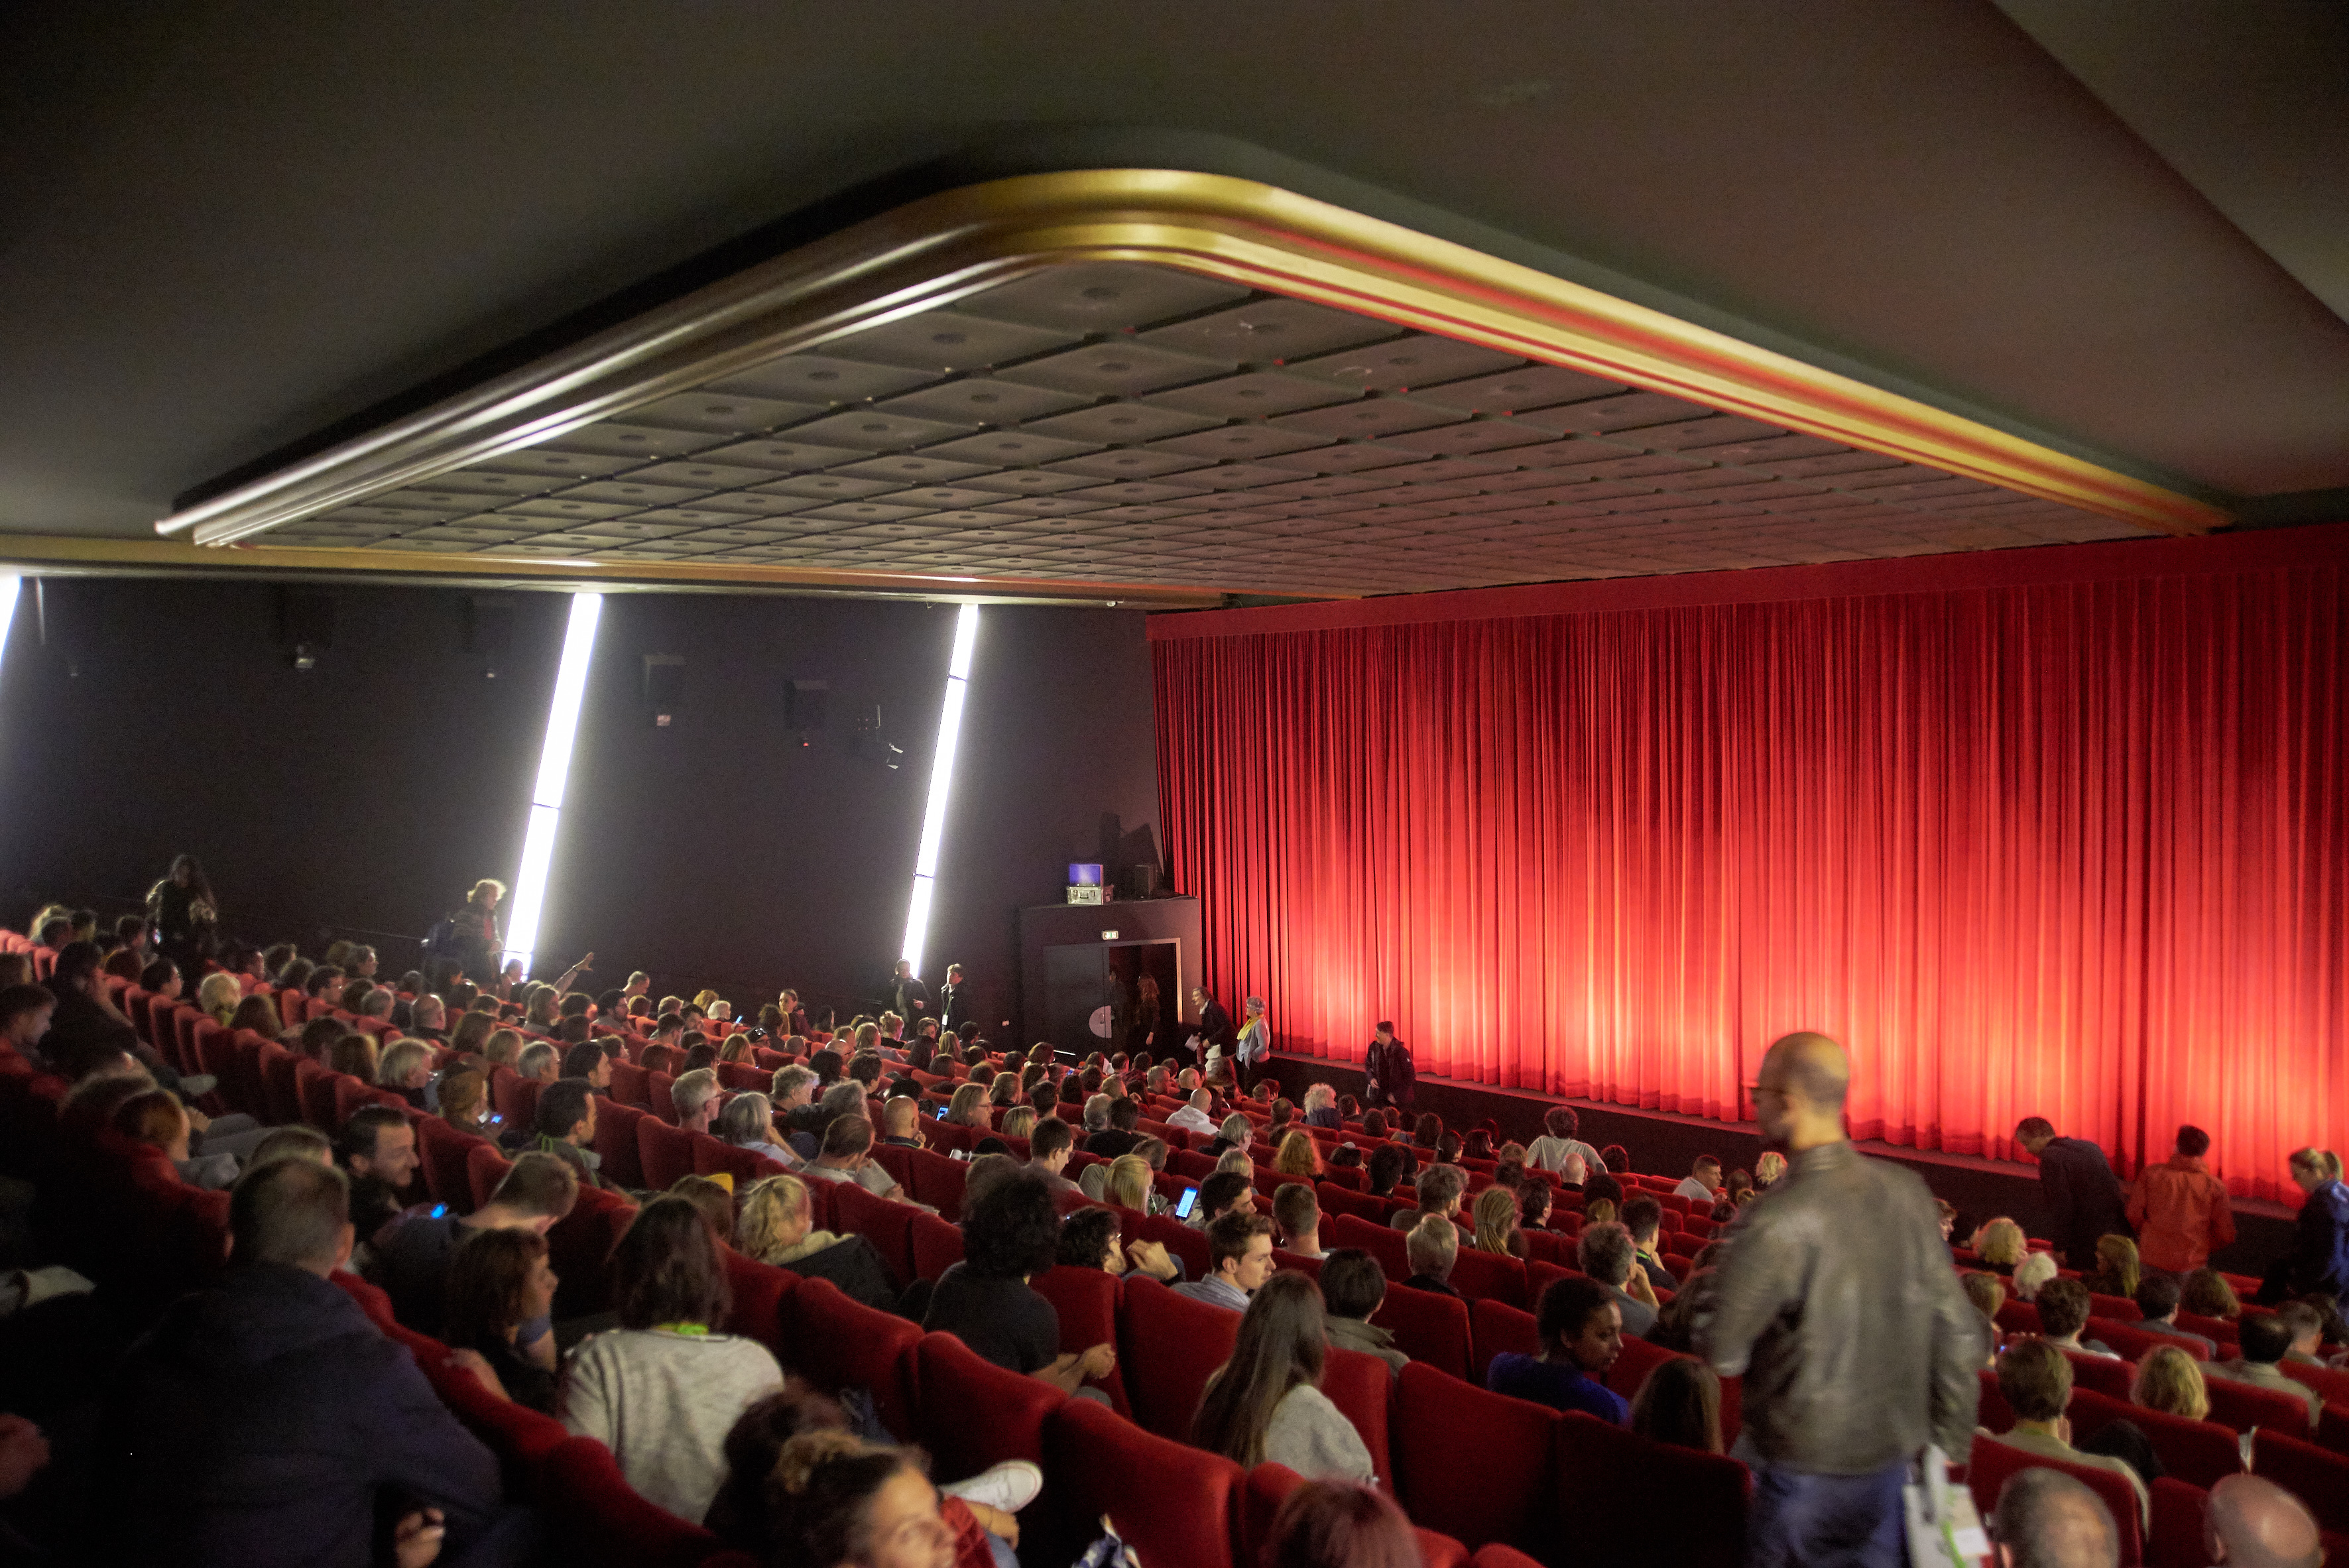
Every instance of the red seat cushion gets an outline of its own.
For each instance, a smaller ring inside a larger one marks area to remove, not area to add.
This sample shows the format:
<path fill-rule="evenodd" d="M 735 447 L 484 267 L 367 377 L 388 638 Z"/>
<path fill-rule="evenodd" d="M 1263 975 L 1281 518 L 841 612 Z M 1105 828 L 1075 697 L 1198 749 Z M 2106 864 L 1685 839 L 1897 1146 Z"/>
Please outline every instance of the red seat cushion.
<path fill-rule="evenodd" d="M 1526 1265 L 1512 1256 L 1463 1247 L 1458 1251 L 1449 1282 L 1464 1298 L 1498 1300 L 1509 1305 L 1524 1307 L 1529 1305 Z"/>
<path fill-rule="evenodd" d="M 1087 1523 L 1106 1514 L 1142 1563 L 1186 1568 L 1232 1568 L 1242 1470 L 1229 1460 L 1152 1434 L 1092 1401 L 1071 1399 L 1058 1408 L 1047 1427 L 1047 1473 L 1061 1493 L 1063 1515 Z"/>
<path fill-rule="evenodd" d="M 1393 1435 L 1395 1485 L 1410 1516 L 1423 1526 L 1452 1534 L 1474 1548 L 1493 1541 L 1534 1545 L 1546 1542 L 1553 1527 L 1547 1505 L 1552 1431 L 1558 1417 L 1545 1407 L 1504 1398 L 1414 1362 L 1397 1379 Z"/>
<path fill-rule="evenodd" d="M 966 1479 L 1009 1460 L 1046 1460 L 1046 1423 L 1067 1398 L 1040 1379 L 1019 1374 L 984 1360 L 949 1333 L 922 1335 L 918 1344 L 916 1381 L 921 1395 L 916 1437 L 935 1459 L 934 1477 L 943 1482 Z"/>
<path fill-rule="evenodd" d="M 1391 1281 L 1399 1282 L 1411 1276 L 1403 1232 L 1347 1213 L 1328 1218 L 1324 1227 L 1324 1247 L 1357 1247 L 1371 1252 Z"/>
<path fill-rule="evenodd" d="M 599 1097 L 596 1111 L 596 1130 L 593 1146 L 600 1159 L 599 1175 L 618 1187 L 640 1191 L 647 1186 L 642 1165 L 636 1124 L 648 1114 L 644 1109 L 615 1099 Z"/>
<path fill-rule="evenodd" d="M 923 1332 L 912 1322 L 855 1303 L 827 1280 L 804 1278 L 787 1298 L 792 1355 L 784 1359 L 829 1392 L 857 1386 L 871 1390 L 880 1420 L 894 1433 L 908 1439 L 916 1429 L 916 1349 Z"/>
<path fill-rule="evenodd" d="M 1153 1280 L 1131 1280 L 1125 1284 L 1119 1341 L 1121 1370 L 1136 1420 L 1152 1432 L 1177 1441 L 1186 1441 L 1207 1379 L 1230 1357 L 1241 1314 L 1180 1296 Z"/>

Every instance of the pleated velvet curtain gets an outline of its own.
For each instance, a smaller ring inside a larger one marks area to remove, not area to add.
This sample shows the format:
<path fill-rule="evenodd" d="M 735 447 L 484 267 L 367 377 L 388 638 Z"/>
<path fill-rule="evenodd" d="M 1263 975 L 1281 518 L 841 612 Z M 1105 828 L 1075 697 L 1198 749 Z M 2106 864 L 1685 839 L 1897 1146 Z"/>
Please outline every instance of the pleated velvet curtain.
<path fill-rule="evenodd" d="M 1358 1061 L 1375 1020 L 1392 1017 L 1425 1073 L 1710 1118 L 1739 1119 L 1762 1049 L 1787 1030 L 1823 1029 L 1852 1050 L 1856 1136 L 2003 1159 L 2017 1119 L 2036 1113 L 2112 1150 L 2124 1174 L 2163 1156 L 2182 1120 L 2211 1131 L 2217 1165 L 2239 1194 L 2289 1197 L 2283 1157 L 2299 1145 L 2349 1146 L 2349 655 L 2342 566 L 2313 567 L 1213 635 L 1154 633 L 1160 788 L 1175 888 L 1205 900 L 1209 984 L 1227 1002 L 1265 995 L 1281 1048 Z"/>

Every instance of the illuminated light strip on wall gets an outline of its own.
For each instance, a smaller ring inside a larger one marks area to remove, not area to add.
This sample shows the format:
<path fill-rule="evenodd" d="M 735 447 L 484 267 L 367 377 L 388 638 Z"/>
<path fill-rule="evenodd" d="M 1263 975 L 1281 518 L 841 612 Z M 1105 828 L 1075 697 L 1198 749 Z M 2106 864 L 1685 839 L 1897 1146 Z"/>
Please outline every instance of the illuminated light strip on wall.
<path fill-rule="evenodd" d="M 979 617 L 978 605 L 967 603 L 961 607 L 957 620 L 901 956 L 910 964 L 916 975 L 921 972 L 946 812 Z"/>
<path fill-rule="evenodd" d="M 521 959 L 527 975 L 533 963 L 586 678 L 595 640 L 604 596 L 597 593 L 574 593 L 547 722 L 541 760 L 533 791 L 524 846 L 511 903 L 504 960 Z"/>
<path fill-rule="evenodd" d="M 0 575 L 0 658 L 5 656 L 7 638 L 23 580 L 16 574 Z"/>

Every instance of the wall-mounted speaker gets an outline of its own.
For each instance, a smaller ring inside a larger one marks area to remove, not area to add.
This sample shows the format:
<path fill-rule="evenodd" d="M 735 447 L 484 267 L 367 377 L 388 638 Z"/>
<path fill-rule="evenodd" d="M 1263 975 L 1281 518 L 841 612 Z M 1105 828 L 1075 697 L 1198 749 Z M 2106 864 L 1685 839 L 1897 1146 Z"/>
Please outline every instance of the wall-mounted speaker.
<path fill-rule="evenodd" d="M 644 707 L 653 727 L 671 727 L 685 704 L 685 657 L 679 655 L 644 655 Z"/>

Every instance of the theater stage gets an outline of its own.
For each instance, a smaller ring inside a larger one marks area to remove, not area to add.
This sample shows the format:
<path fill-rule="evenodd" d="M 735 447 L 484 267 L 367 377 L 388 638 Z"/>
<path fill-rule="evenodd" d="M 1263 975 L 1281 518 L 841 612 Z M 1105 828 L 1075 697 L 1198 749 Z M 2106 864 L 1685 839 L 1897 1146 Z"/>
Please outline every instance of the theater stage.
<path fill-rule="evenodd" d="M 1491 1118 L 1506 1139 L 1526 1143 L 1541 1134 L 1541 1117 L 1553 1104 L 1569 1104 L 1578 1114 L 1581 1139 L 1598 1148 L 1619 1142 L 1632 1153 L 1635 1168 L 1649 1173 L 1685 1175 L 1699 1154 L 1713 1153 L 1729 1169 L 1753 1167 L 1763 1150 L 1755 1123 L 1725 1122 L 1588 1101 L 1558 1099 L 1524 1091 L 1421 1076 L 1413 1110 L 1436 1112 L 1450 1128 L 1464 1129 Z M 2044 1234 L 2036 1167 L 1869 1141 L 1857 1145 L 1863 1152 L 1912 1168 L 1971 1225 L 1999 1215 L 2013 1216 L 2031 1234 Z M 2278 1204 L 2238 1199 L 2233 1205 L 2239 1238 L 2213 1259 L 2220 1269 L 2256 1275 L 2289 1245 L 2293 1211 Z M 1358 1065 L 1276 1053 L 1271 1069 L 1292 1099 L 1312 1082 L 1326 1081 L 1343 1093 L 1361 1093 L 1364 1076 Z"/>

